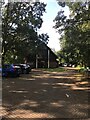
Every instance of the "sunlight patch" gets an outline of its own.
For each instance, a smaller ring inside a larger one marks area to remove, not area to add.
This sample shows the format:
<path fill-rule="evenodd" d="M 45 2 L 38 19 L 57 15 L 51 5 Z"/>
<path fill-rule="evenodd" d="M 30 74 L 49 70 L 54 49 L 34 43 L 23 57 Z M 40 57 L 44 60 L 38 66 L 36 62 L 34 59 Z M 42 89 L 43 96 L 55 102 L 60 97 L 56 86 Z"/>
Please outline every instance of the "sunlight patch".
<path fill-rule="evenodd" d="M 15 93 L 28 93 L 28 91 L 18 90 L 14 91 L 10 91 L 8 92 Z"/>
<path fill-rule="evenodd" d="M 42 113 L 34 112 L 31 110 L 18 109 L 13 111 L 6 117 L 11 118 L 54 118 L 54 116 L 52 115 L 47 114 L 49 113 Z"/>

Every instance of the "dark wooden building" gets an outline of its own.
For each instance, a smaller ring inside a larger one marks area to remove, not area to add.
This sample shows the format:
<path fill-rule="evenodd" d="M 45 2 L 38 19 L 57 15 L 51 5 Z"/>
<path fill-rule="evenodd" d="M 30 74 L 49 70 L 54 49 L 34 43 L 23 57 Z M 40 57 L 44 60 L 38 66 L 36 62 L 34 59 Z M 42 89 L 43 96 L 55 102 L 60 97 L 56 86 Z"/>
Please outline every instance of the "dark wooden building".
<path fill-rule="evenodd" d="M 54 68 L 58 67 L 58 63 L 57 59 L 58 59 L 57 55 L 45 44 L 43 43 L 41 47 L 39 47 L 37 54 L 29 54 L 27 58 L 27 62 L 34 68 Z"/>

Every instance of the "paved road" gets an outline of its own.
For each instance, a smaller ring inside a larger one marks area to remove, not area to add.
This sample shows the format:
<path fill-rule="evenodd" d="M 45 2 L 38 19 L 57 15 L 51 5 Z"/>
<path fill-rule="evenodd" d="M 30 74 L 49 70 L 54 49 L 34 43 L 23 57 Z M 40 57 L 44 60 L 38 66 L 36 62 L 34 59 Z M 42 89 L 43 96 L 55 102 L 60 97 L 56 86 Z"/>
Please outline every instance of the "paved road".
<path fill-rule="evenodd" d="M 88 92 L 89 90 L 88 79 L 86 79 L 81 76 L 76 72 L 75 71 L 70 69 L 70 70 L 63 72 L 48 72 L 37 69 L 38 70 L 33 69 L 31 73 L 27 75 L 23 75 L 20 77 L 19 78 L 15 78 L 3 79 L 3 103 L 2 101 L 3 108 L 2 113 L 4 118 L 86 118 L 86 120 L 89 116 L 88 115 L 88 110 L 89 106 L 88 101 Z"/>

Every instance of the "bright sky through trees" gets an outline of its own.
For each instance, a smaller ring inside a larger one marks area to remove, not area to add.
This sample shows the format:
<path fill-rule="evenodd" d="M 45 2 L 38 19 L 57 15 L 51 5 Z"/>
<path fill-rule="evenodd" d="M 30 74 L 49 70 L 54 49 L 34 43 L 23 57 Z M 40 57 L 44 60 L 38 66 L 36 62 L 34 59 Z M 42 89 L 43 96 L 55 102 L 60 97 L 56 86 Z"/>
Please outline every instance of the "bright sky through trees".
<path fill-rule="evenodd" d="M 52 27 L 55 25 L 53 21 L 57 14 L 57 13 L 60 9 L 59 5 L 57 4 L 56 0 L 54 1 L 47 0 L 46 2 L 47 4 L 46 9 L 46 13 L 44 13 L 43 19 L 44 21 L 42 25 L 42 29 L 41 27 L 40 32 L 43 32 L 48 33 L 49 37 L 50 37 L 49 40 L 48 46 L 51 48 L 55 49 L 56 51 L 60 49 L 59 40 L 58 40 L 60 36 L 58 35 L 60 34 L 56 33 L 56 30 Z"/>
<path fill-rule="evenodd" d="M 60 45 L 59 40 L 60 36 L 53 27 L 55 24 L 53 21 L 55 18 L 59 10 L 60 11 L 62 9 L 58 4 L 56 0 L 40 0 L 43 1 L 47 4 L 46 8 L 46 12 L 43 17 L 44 23 L 43 21 L 42 29 L 41 27 L 40 32 L 44 32 L 48 33 L 49 37 L 50 37 L 49 40 L 48 46 L 51 48 L 55 49 L 55 51 L 61 50 L 60 49 Z M 68 7 L 63 8 L 65 9 L 65 15 L 69 16 L 67 15 L 69 15 L 69 11 Z"/>

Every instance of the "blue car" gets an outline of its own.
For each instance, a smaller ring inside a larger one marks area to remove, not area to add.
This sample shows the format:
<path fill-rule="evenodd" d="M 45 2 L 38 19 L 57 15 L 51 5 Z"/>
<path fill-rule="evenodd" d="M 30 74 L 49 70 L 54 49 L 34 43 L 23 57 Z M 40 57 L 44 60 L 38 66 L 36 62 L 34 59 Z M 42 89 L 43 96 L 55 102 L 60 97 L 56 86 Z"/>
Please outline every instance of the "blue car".
<path fill-rule="evenodd" d="M 0 76 L 2 76 L 2 68 L 0 68 Z"/>
<path fill-rule="evenodd" d="M 18 66 L 16 66 L 12 64 L 4 64 L 2 67 L 2 77 L 16 77 L 20 76 L 21 71 L 20 73 L 20 67 Z"/>

